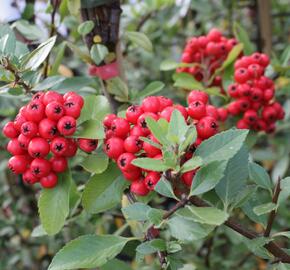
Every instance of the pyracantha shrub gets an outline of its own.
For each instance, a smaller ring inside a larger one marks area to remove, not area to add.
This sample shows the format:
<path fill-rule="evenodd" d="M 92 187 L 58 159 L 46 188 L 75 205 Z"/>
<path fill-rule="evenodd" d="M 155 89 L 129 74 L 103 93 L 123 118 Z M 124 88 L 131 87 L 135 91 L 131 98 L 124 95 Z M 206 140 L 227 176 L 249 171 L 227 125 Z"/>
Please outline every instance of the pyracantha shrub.
<path fill-rule="evenodd" d="M 196 90 L 191 92 L 188 97 L 188 107 L 173 104 L 172 100 L 163 96 L 150 96 L 145 98 L 140 105 L 132 105 L 127 109 L 125 118 L 118 117 L 114 114 L 107 115 L 103 121 L 106 136 L 104 144 L 104 150 L 108 156 L 115 161 L 122 172 L 125 179 L 131 182 L 130 190 L 137 195 L 143 196 L 147 195 L 155 187 L 161 176 L 160 172 L 153 171 L 142 169 L 132 164 L 133 160 L 139 157 L 147 157 L 157 159 L 163 159 L 163 154 L 159 142 L 154 136 L 148 127 L 147 123 L 148 117 L 156 121 L 164 120 L 170 122 L 173 111 L 178 110 L 184 118 L 187 124 L 196 126 L 197 135 L 197 139 L 192 142 L 192 146 L 184 156 L 183 163 L 192 157 L 194 149 L 204 140 L 214 135 L 218 132 L 219 125 L 218 122 L 226 120 L 227 116 L 227 112 L 224 108 L 219 109 L 209 104 L 209 96 L 204 92 Z M 191 171 L 182 175 L 181 179 L 186 186 L 190 186 L 194 175 L 196 171 Z"/>
<path fill-rule="evenodd" d="M 237 43 L 236 39 L 233 38 L 229 39 L 223 36 L 219 30 L 214 28 L 205 36 L 193 37 L 188 41 L 183 51 L 181 59 L 183 63 L 192 64 L 194 65 L 191 67 L 182 67 L 177 69 L 177 72 L 183 72 L 188 73 L 194 76 L 196 80 L 201 81 L 207 82 L 215 72 L 222 64 L 227 57 L 229 53 L 232 49 Z M 208 86 L 221 86 L 222 81 L 220 76 L 216 76 Z"/>
<path fill-rule="evenodd" d="M 230 115 L 243 117 L 237 122 L 237 127 L 243 129 L 252 129 L 258 131 L 263 131 L 270 133 L 275 131 L 275 122 L 284 118 L 284 111 L 281 105 L 275 101 L 275 89 L 274 82 L 265 75 L 265 70 L 269 64 L 269 59 L 267 55 L 258 53 L 255 53 L 249 56 L 244 56 L 236 61 L 234 67 L 235 68 L 234 77 L 235 83 L 228 86 L 228 93 L 233 100 L 228 106 L 227 109 Z"/>
<path fill-rule="evenodd" d="M 67 160 L 75 155 L 78 147 L 85 152 L 91 152 L 96 149 L 98 140 L 82 139 L 76 140 L 68 137 L 75 133 L 77 124 L 77 120 L 80 115 L 84 102 L 82 97 L 76 93 L 70 92 L 63 95 L 53 91 L 39 92 L 35 94 L 27 105 L 21 108 L 14 121 L 8 122 L 3 129 L 3 134 L 10 139 L 7 146 L 7 150 L 14 156 L 9 159 L 8 166 L 15 174 L 22 174 L 23 183 L 31 184 L 40 183 L 43 188 L 52 188 L 56 186 L 58 181 L 57 174 L 65 171 L 68 166 Z"/>

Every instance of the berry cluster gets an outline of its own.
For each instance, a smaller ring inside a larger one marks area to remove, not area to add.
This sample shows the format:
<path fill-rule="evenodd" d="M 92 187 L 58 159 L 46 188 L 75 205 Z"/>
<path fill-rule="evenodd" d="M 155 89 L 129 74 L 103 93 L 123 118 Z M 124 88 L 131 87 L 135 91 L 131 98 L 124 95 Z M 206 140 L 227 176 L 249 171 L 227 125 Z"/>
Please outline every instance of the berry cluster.
<path fill-rule="evenodd" d="M 196 63 L 197 65 L 190 67 L 185 67 L 177 69 L 177 72 L 185 72 L 190 74 L 194 76 L 196 80 L 201 81 L 207 82 L 216 69 L 219 68 L 231 50 L 237 43 L 236 38 L 229 39 L 223 36 L 219 30 L 213 28 L 209 33 L 205 36 L 194 37 L 189 40 L 186 45 L 182 55 L 182 63 Z M 221 77 L 217 75 L 214 79 L 211 85 L 221 86 Z"/>
<path fill-rule="evenodd" d="M 74 92 L 70 92 L 63 95 L 53 91 L 39 92 L 35 94 L 27 105 L 21 108 L 13 123 L 9 122 L 3 127 L 3 134 L 10 139 L 6 149 L 14 156 L 9 159 L 8 166 L 15 174 L 23 174 L 22 178 L 25 183 L 30 184 L 40 183 L 43 188 L 52 188 L 57 185 L 58 180 L 57 173 L 64 172 L 67 168 L 67 158 L 74 156 L 78 147 L 86 152 L 92 152 L 97 146 L 97 140 L 80 139 L 76 140 L 66 137 L 73 135 L 76 130 L 76 120 L 80 115 L 82 107 L 84 103 L 83 98 Z"/>
<path fill-rule="evenodd" d="M 228 94 L 235 100 L 228 105 L 228 112 L 232 115 L 242 115 L 242 119 L 237 122 L 237 127 L 243 129 L 252 129 L 258 131 L 264 131 L 271 134 L 275 129 L 275 122 L 284 118 L 284 111 L 281 105 L 277 102 L 275 102 L 275 90 L 273 81 L 264 75 L 265 70 L 269 63 L 269 59 L 267 55 L 259 53 L 255 53 L 249 56 L 244 56 L 236 61 L 234 67 L 235 68 L 234 77 L 235 83 L 228 86 Z"/>
<path fill-rule="evenodd" d="M 148 142 L 143 141 L 141 137 L 145 137 L 155 143 L 159 143 L 147 127 L 146 118 L 150 117 L 155 120 L 164 119 L 169 122 L 172 114 L 174 110 L 179 110 L 189 125 L 195 124 L 198 136 L 196 141 L 192 142 L 192 146 L 185 155 L 186 160 L 192 157 L 193 151 L 202 141 L 214 135 L 218 132 L 218 120 L 224 121 L 227 117 L 227 112 L 225 108 L 218 109 L 208 103 L 209 96 L 205 93 L 200 91 L 192 91 L 188 97 L 189 106 L 187 108 L 180 105 L 174 105 L 171 99 L 161 96 L 150 96 L 144 99 L 141 105 L 132 105 L 127 109 L 125 118 L 118 117 L 114 114 L 107 115 L 104 120 L 104 124 L 106 135 L 104 146 L 104 150 L 109 157 L 117 162 L 117 164 L 126 179 L 131 182 L 131 191 L 137 195 L 144 196 L 154 189 L 161 176 L 159 172 L 144 170 L 133 165 L 132 162 L 136 157 L 148 157 L 158 159 L 162 159 L 162 151 L 158 148 Z M 191 171 L 182 175 L 182 180 L 184 184 L 190 186 L 195 172 Z"/>

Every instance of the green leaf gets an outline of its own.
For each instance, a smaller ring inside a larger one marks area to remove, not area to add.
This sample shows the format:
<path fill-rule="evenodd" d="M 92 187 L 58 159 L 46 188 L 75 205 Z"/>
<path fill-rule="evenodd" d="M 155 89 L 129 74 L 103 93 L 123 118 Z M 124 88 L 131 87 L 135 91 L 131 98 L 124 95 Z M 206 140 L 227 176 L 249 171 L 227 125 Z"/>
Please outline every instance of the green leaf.
<path fill-rule="evenodd" d="M 136 96 L 135 95 L 134 100 L 141 100 L 148 96 L 154 95 L 155 94 L 159 92 L 164 88 L 165 84 L 163 82 L 159 81 L 154 81 L 147 85 L 143 90 L 138 92 Z"/>
<path fill-rule="evenodd" d="M 281 191 L 278 199 L 278 203 L 276 204 L 280 205 L 287 201 L 287 200 L 290 195 L 290 177 L 285 177 L 287 178 L 282 179 L 280 183 L 280 185 Z"/>
<path fill-rule="evenodd" d="M 277 207 L 277 205 L 271 202 L 270 203 L 266 203 L 255 207 L 254 208 L 253 210 L 255 214 L 259 216 L 271 212 L 271 211 L 276 209 Z"/>
<path fill-rule="evenodd" d="M 283 232 L 279 232 L 272 235 L 272 237 L 282 237 L 280 236 L 286 237 L 290 239 L 290 231 L 281 231 Z"/>
<path fill-rule="evenodd" d="M 167 137 L 169 141 L 175 144 L 179 144 L 183 143 L 186 139 L 186 137 L 185 136 L 188 129 L 187 123 L 186 122 L 183 116 L 179 110 L 174 110 L 172 113 L 171 118 L 169 124 Z"/>
<path fill-rule="evenodd" d="M 194 220 L 194 221 L 199 223 L 213 225 L 218 226 L 222 224 L 227 220 L 229 216 L 228 213 L 217 208 L 213 207 L 204 207 L 186 206 L 187 213 L 189 218 Z"/>
<path fill-rule="evenodd" d="M 126 33 L 126 37 L 132 42 L 139 47 L 143 48 L 145 51 L 152 52 L 153 50 L 153 46 L 150 40 L 144 33 L 132 31 L 127 31 Z"/>
<path fill-rule="evenodd" d="M 104 153 L 103 152 L 99 152 L 95 155 L 88 155 L 83 161 L 80 165 L 86 170 L 89 172 L 98 174 L 102 173 L 107 169 L 109 162 L 108 156 Z"/>
<path fill-rule="evenodd" d="M 278 264 L 278 268 L 274 270 L 290 270 L 290 264 L 282 263 L 281 262 Z"/>
<path fill-rule="evenodd" d="M 95 63 L 94 62 L 90 56 L 89 53 L 82 51 L 79 47 L 74 44 L 70 42 L 67 42 L 68 47 L 78 56 L 79 56 L 80 59 L 87 63 L 91 64 Z M 77 0 L 79 1 L 81 0 Z"/>
<path fill-rule="evenodd" d="M 106 171 L 101 174 L 99 174 L 92 176 L 86 185 L 82 197 L 82 203 L 85 209 L 90 213 L 98 213 L 103 212 L 114 207 L 119 203 L 120 203 L 123 191 L 128 184 L 122 177 L 119 170 L 115 165 L 111 163 Z"/>
<path fill-rule="evenodd" d="M 172 60 L 166 60 L 164 61 L 160 64 L 160 70 L 163 71 L 174 70 L 180 67 L 192 67 L 200 65 L 197 63 L 178 63 Z"/>
<path fill-rule="evenodd" d="M 127 242 L 132 239 L 117 236 L 109 235 L 104 235 L 100 236 L 94 235 L 85 235 L 81 236 L 65 245 L 55 256 L 49 266 L 48 270 L 63 270 L 85 268 L 94 268 L 99 267 L 103 265 L 114 257 L 121 252 Z"/>
<path fill-rule="evenodd" d="M 138 246 L 137 245 L 136 251 L 144 255 L 146 255 L 150 254 L 155 253 L 158 251 L 165 251 L 166 249 L 166 243 L 164 240 L 160 239 L 155 239 L 148 242 L 143 243 Z"/>
<path fill-rule="evenodd" d="M 160 160 L 152 158 L 137 158 L 132 161 L 132 164 L 138 167 L 149 170 L 160 172 L 165 171 L 168 169 L 169 169 L 164 163 L 162 160 Z"/>
<path fill-rule="evenodd" d="M 81 4 L 81 0 L 67 0 L 67 3 L 68 9 L 71 15 L 76 16 L 78 16 L 80 12 Z"/>
<path fill-rule="evenodd" d="M 197 133 L 195 125 L 190 125 L 185 135 L 185 139 L 179 146 L 179 153 L 181 153 L 187 149 L 187 148 L 191 146 L 193 142 L 195 142 L 197 137 Z"/>
<path fill-rule="evenodd" d="M 16 49 L 16 39 L 14 34 L 12 33 L 8 34 L 7 34 L 2 37 L 1 36 L 0 43 L 0 52 L 5 55 L 7 55 L 14 54 Z"/>
<path fill-rule="evenodd" d="M 107 114 L 110 113 L 110 106 L 108 101 L 106 97 L 99 95 L 100 96 L 91 95 L 90 96 L 86 96 L 84 99 L 84 105 L 79 118 L 78 119 L 78 123 L 81 123 L 88 120 L 92 119 L 102 121 Z"/>
<path fill-rule="evenodd" d="M 100 266 L 100 270 L 110 270 L 114 269 L 123 270 L 132 270 L 132 268 L 130 268 L 128 264 L 120 260 L 116 259 L 113 259 L 111 260 L 101 267 Z"/>
<path fill-rule="evenodd" d="M 148 212 L 147 210 L 147 216 L 149 221 L 156 226 L 159 226 L 160 224 L 163 220 L 164 211 L 159 209 L 151 208 L 151 210 L 150 208 Z"/>
<path fill-rule="evenodd" d="M 88 21 L 86 21 L 82 23 L 78 26 L 78 30 L 79 34 L 84 36 L 88 34 L 93 30 L 94 26 L 94 22 L 90 20 Z"/>
<path fill-rule="evenodd" d="M 265 245 L 271 241 L 271 239 L 264 237 L 257 237 L 259 238 L 251 239 L 243 238 L 243 242 L 245 243 L 249 250 L 250 250 L 256 255 L 264 259 L 273 259 L 273 255 L 272 255 L 268 252 L 264 246 Z"/>
<path fill-rule="evenodd" d="M 217 96 L 221 97 L 225 100 L 227 100 L 227 96 L 221 93 L 221 89 L 218 87 L 212 87 L 208 88 L 205 88 L 203 91 L 212 96 Z"/>
<path fill-rule="evenodd" d="M 53 36 L 43 43 L 42 43 L 33 51 L 27 56 L 23 62 L 23 65 L 24 69 L 36 70 L 45 60 L 51 51 L 54 45 L 56 40 L 56 36 Z"/>
<path fill-rule="evenodd" d="M 35 86 L 34 86 L 32 90 L 35 91 L 40 91 L 47 90 L 51 88 L 65 80 L 65 77 L 59 76 L 52 76 L 45 79 Z"/>
<path fill-rule="evenodd" d="M 200 168 L 197 172 L 194 178 L 192 183 L 190 192 L 190 196 L 203 194 L 204 193 L 214 188 L 218 183 L 224 175 L 224 172 L 226 168 L 226 161 L 213 161 L 213 162 L 206 165 Z"/>
<path fill-rule="evenodd" d="M 224 177 L 220 180 L 219 184 L 215 187 L 216 192 L 223 202 L 226 208 L 231 204 L 229 203 L 235 203 L 238 195 L 241 191 L 246 186 L 246 182 L 248 177 L 248 163 L 249 155 L 247 150 L 244 146 L 233 158 L 228 161 L 226 169 L 224 173 Z"/>
<path fill-rule="evenodd" d="M 195 169 L 199 167 L 203 164 L 203 162 L 201 158 L 197 156 L 193 156 L 192 158 L 185 162 L 181 169 L 181 173 L 184 173 Z"/>
<path fill-rule="evenodd" d="M 23 88 L 19 87 L 14 87 L 16 88 L 10 88 L 8 89 L 8 93 L 15 96 L 18 96 L 23 94 Z"/>
<path fill-rule="evenodd" d="M 183 88 L 189 90 L 203 90 L 203 85 L 199 82 L 191 75 L 187 73 L 175 73 L 173 77 L 174 81 L 175 81 L 174 86 L 177 87 Z"/>
<path fill-rule="evenodd" d="M 76 131 L 72 137 L 74 138 L 78 138 L 97 139 L 102 139 L 105 137 L 104 130 L 102 123 L 98 120 L 89 120 L 82 123 L 82 124 L 78 126 Z"/>
<path fill-rule="evenodd" d="M 39 198 L 38 202 L 38 206 L 41 223 L 44 229 L 49 235 L 53 235 L 59 232 L 65 223 L 65 221 L 69 213 L 69 196 L 71 181 L 71 177 L 70 172 L 66 172 L 58 175 L 58 182 L 57 186 L 52 189 L 43 189 Z"/>
<path fill-rule="evenodd" d="M 168 145 L 169 143 L 169 141 L 167 140 L 165 131 L 160 127 L 159 123 L 150 117 L 146 117 L 146 122 L 148 127 L 156 139 L 163 145 Z"/>
<path fill-rule="evenodd" d="M 250 164 L 249 162 L 249 176 L 251 180 L 255 182 L 258 186 L 268 190 L 270 191 L 270 194 L 272 194 L 272 183 L 269 175 L 264 168 L 259 165 L 255 163 L 251 162 Z"/>
<path fill-rule="evenodd" d="M 196 155 L 201 157 L 205 164 L 218 160 L 228 160 L 234 156 L 241 148 L 248 134 L 248 130 L 242 130 L 232 129 L 227 131 L 222 132 L 206 140 L 198 147 L 195 153 Z"/>
<path fill-rule="evenodd" d="M 205 238 L 214 228 L 214 226 L 203 224 L 197 223 L 187 217 L 174 215 L 173 217 L 169 219 L 167 223 L 169 227 L 170 232 L 172 236 L 173 237 L 181 241 L 187 242 L 191 242 Z"/>
<path fill-rule="evenodd" d="M 60 66 L 64 56 L 65 51 L 67 44 L 67 42 L 63 41 L 65 42 L 60 43 L 56 49 L 57 49 L 57 53 L 55 58 L 52 64 L 51 68 L 49 72 L 49 76 L 57 75 L 58 74 L 58 70 Z"/>
<path fill-rule="evenodd" d="M 128 101 L 129 91 L 127 84 L 120 78 L 118 77 L 116 77 L 109 80 L 107 80 L 107 89 L 109 93 L 115 96 L 115 99 L 121 102 L 126 102 Z"/>
<path fill-rule="evenodd" d="M 107 47 L 101 44 L 94 44 L 91 48 L 90 53 L 91 57 L 94 61 L 96 65 L 99 65 L 105 58 L 109 53 Z"/>
<path fill-rule="evenodd" d="M 32 41 L 40 40 L 42 39 L 43 41 L 43 30 L 39 27 L 36 25 L 32 24 L 25 20 L 17 20 L 13 25 L 25 38 Z"/>
<path fill-rule="evenodd" d="M 243 188 L 236 197 L 236 198 L 233 204 L 231 205 L 232 209 L 241 207 L 242 206 L 255 194 L 257 190 L 257 186 L 255 185 L 248 185 Z"/>
<path fill-rule="evenodd" d="M 247 32 L 239 23 L 235 22 L 234 21 L 233 31 L 236 39 L 244 45 L 244 51 L 245 55 L 249 55 L 253 53 L 255 51 L 254 48 L 253 44 L 251 42 Z"/>
<path fill-rule="evenodd" d="M 219 69 L 223 70 L 227 67 L 234 62 L 241 53 L 244 47 L 244 45 L 242 44 L 238 44 L 234 46 L 228 55 L 226 59 L 222 64 L 221 68 Z"/>
<path fill-rule="evenodd" d="M 151 207 L 143 203 L 136 202 L 136 203 L 128 205 L 127 207 L 123 208 L 122 207 L 122 212 L 125 218 L 129 220 L 145 221 L 148 220 L 147 213 L 151 208 Z"/>
<path fill-rule="evenodd" d="M 38 225 L 38 226 L 34 228 L 31 234 L 31 237 L 41 237 L 47 235 L 47 233 L 44 229 L 42 225 Z"/>
<path fill-rule="evenodd" d="M 179 200 L 175 195 L 173 190 L 172 187 L 171 183 L 163 177 L 161 177 L 161 178 L 158 182 L 154 189 L 157 192 L 162 195 L 166 197 L 172 198 L 176 200 Z"/>

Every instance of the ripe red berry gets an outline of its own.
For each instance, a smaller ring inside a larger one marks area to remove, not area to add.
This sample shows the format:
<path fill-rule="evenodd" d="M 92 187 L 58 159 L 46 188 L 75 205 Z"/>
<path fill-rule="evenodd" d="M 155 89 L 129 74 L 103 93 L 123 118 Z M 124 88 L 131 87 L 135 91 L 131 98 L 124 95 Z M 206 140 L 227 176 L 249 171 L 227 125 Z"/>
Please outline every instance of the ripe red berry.
<path fill-rule="evenodd" d="M 249 77 L 249 75 L 247 69 L 243 68 L 240 68 L 235 71 L 234 76 L 235 81 L 241 84 L 246 83 L 248 81 Z"/>
<path fill-rule="evenodd" d="M 26 150 L 27 150 L 29 144 L 31 139 L 27 137 L 22 134 L 20 134 L 17 139 L 20 147 Z"/>
<path fill-rule="evenodd" d="M 141 114 L 143 114 L 143 108 L 142 110 L 141 106 L 135 105 L 133 105 L 129 107 L 126 112 L 126 118 L 130 123 L 135 124 L 137 123 L 137 121 Z"/>
<path fill-rule="evenodd" d="M 50 149 L 50 147 L 47 141 L 44 139 L 40 137 L 36 137 L 32 139 L 31 140 L 28 146 L 28 153 L 29 153 L 31 157 L 35 158 L 44 157 L 49 153 Z"/>
<path fill-rule="evenodd" d="M 16 155 L 22 155 L 26 153 L 26 152 L 20 145 L 17 138 L 13 138 L 15 139 L 12 139 L 8 142 L 7 147 L 7 151 L 11 154 L 15 156 Z"/>
<path fill-rule="evenodd" d="M 227 109 L 230 114 L 234 116 L 239 114 L 240 112 L 240 108 L 237 101 L 233 101 L 235 102 L 231 102 L 228 106 Z"/>
<path fill-rule="evenodd" d="M 160 107 L 159 111 L 161 111 L 167 107 L 168 107 L 173 105 L 173 101 L 170 99 L 166 97 L 162 96 L 158 96 L 159 101 L 160 105 Z"/>
<path fill-rule="evenodd" d="M 240 93 L 239 94 L 238 85 L 236 84 L 230 84 L 228 87 L 228 91 L 229 95 L 233 98 L 238 98 Z"/>
<path fill-rule="evenodd" d="M 263 96 L 264 101 L 268 102 L 269 101 L 273 98 L 275 93 L 273 89 L 270 88 L 265 90 L 264 89 Z"/>
<path fill-rule="evenodd" d="M 149 157 L 153 157 L 157 155 L 161 154 L 161 150 L 158 148 L 147 142 L 144 142 L 143 145 L 143 150 L 145 151 L 148 156 Z M 149 135 L 147 138 L 153 142 L 157 144 L 159 143 L 157 139 L 152 135 Z"/>
<path fill-rule="evenodd" d="M 260 65 L 256 64 L 253 64 L 249 65 L 249 66 L 247 70 L 248 70 L 249 77 L 253 78 L 251 79 L 259 78 L 264 72 L 263 68 Z"/>
<path fill-rule="evenodd" d="M 38 101 L 42 102 L 44 94 L 46 93 L 42 92 L 37 92 L 37 93 L 33 95 L 32 100 L 33 101 Z"/>
<path fill-rule="evenodd" d="M 22 124 L 26 122 L 27 120 L 23 115 L 19 114 L 15 117 L 14 123 L 12 124 L 14 124 L 14 128 L 19 132 L 21 131 L 21 128 Z"/>
<path fill-rule="evenodd" d="M 65 155 L 66 152 L 68 148 L 68 142 L 66 138 L 62 137 L 57 137 L 52 140 L 50 145 L 50 149 L 53 154 L 57 156 L 61 156 Z"/>
<path fill-rule="evenodd" d="M 76 121 L 73 117 L 69 116 L 62 116 L 64 117 L 60 118 L 57 124 L 57 128 L 61 135 L 68 136 L 73 135 L 76 130 Z"/>
<path fill-rule="evenodd" d="M 144 112 L 146 112 L 157 113 L 160 109 L 160 104 L 159 99 L 155 96 L 148 96 L 150 97 L 146 97 L 142 102 L 142 106 L 141 106 Z"/>
<path fill-rule="evenodd" d="M 78 144 L 79 148 L 85 152 L 90 153 L 96 149 L 98 145 L 98 140 L 94 139 L 84 139 L 80 138 L 82 139 L 78 139 Z"/>
<path fill-rule="evenodd" d="M 203 139 L 206 139 L 216 134 L 218 130 L 218 125 L 216 119 L 212 117 L 208 116 L 206 116 L 199 121 L 196 126 L 197 130 L 198 136 Z"/>
<path fill-rule="evenodd" d="M 32 185 L 40 181 L 39 180 L 34 174 L 31 174 L 33 173 L 29 170 L 26 170 L 26 173 L 25 171 L 22 177 L 23 182 L 27 184 Z"/>
<path fill-rule="evenodd" d="M 26 156 L 22 155 L 16 155 L 12 157 L 11 157 L 8 162 L 8 166 L 11 171 L 16 174 L 20 174 L 24 173 L 27 169 L 29 162 Z"/>
<path fill-rule="evenodd" d="M 68 143 L 68 146 L 66 151 L 64 155 L 66 156 L 64 157 L 71 157 L 75 156 L 75 155 L 77 151 L 77 144 L 74 139 L 67 139 Z"/>
<path fill-rule="evenodd" d="M 267 125 L 265 121 L 261 119 L 257 119 L 259 120 L 255 123 L 254 128 L 255 129 L 258 131 L 266 131 L 267 129 Z"/>
<path fill-rule="evenodd" d="M 143 131 L 142 127 L 138 126 L 133 126 L 130 132 L 130 135 L 133 136 L 139 137 L 142 136 L 146 136 Z"/>
<path fill-rule="evenodd" d="M 141 149 L 143 144 L 141 140 L 139 140 L 137 136 L 130 136 L 126 138 L 124 142 L 124 147 L 126 151 L 126 152 L 133 153 L 139 152 Z"/>
<path fill-rule="evenodd" d="M 193 184 L 192 183 L 194 177 L 196 173 L 196 170 L 191 170 L 193 171 L 189 171 L 183 174 L 182 173 L 181 179 L 184 184 L 189 187 Z"/>
<path fill-rule="evenodd" d="M 45 113 L 48 119 L 50 119 L 54 121 L 58 121 L 65 113 L 64 108 L 62 104 L 62 103 L 55 101 L 48 103 L 45 109 Z"/>
<path fill-rule="evenodd" d="M 132 192 L 137 195 L 142 196 L 146 196 L 149 192 L 149 190 L 146 185 L 143 178 L 141 178 L 131 183 L 130 189 L 131 191 Z"/>
<path fill-rule="evenodd" d="M 38 132 L 38 128 L 37 124 L 31 121 L 29 121 L 24 123 L 23 123 L 21 127 L 21 134 L 29 138 L 32 138 L 36 136 Z"/>
<path fill-rule="evenodd" d="M 41 102 L 37 101 L 31 101 L 27 106 L 25 110 L 25 115 L 24 115 L 26 119 L 30 121 L 37 122 L 41 121 L 44 117 L 45 112 L 45 108 L 43 104 Z"/>
<path fill-rule="evenodd" d="M 137 167 L 130 163 L 136 158 L 134 154 L 130 153 L 123 153 L 118 157 L 117 164 L 121 171 L 131 172 L 129 171 L 133 170 L 137 169 L 135 168 Z"/>
<path fill-rule="evenodd" d="M 38 127 L 39 135 L 44 138 L 47 139 L 53 139 L 57 134 L 57 126 L 56 122 L 53 121 L 47 118 L 44 118 L 44 119 L 40 121 Z"/>
<path fill-rule="evenodd" d="M 210 116 L 218 120 L 219 119 L 219 115 L 217 110 L 216 107 L 215 107 L 212 105 L 207 105 L 206 108 L 206 115 L 209 116 Z"/>
<path fill-rule="evenodd" d="M 240 119 L 237 123 L 237 125 L 236 125 L 238 129 L 249 129 L 250 127 L 248 123 L 243 119 Z"/>
<path fill-rule="evenodd" d="M 187 99 L 188 99 L 188 104 L 189 104 L 193 102 L 198 100 L 201 101 L 205 104 L 207 104 L 209 97 L 207 93 L 197 90 L 194 90 L 190 92 Z"/>
<path fill-rule="evenodd" d="M 56 174 L 52 172 L 50 172 L 47 176 L 40 178 L 40 183 L 43 188 L 52 188 L 56 186 L 58 182 L 58 178 Z"/>
<path fill-rule="evenodd" d="M 109 114 L 104 118 L 103 122 L 104 126 L 108 129 L 110 129 L 113 121 L 114 120 L 118 117 L 114 114 Z"/>
<path fill-rule="evenodd" d="M 257 88 L 253 88 L 252 91 L 251 96 L 251 100 L 254 102 L 260 102 L 263 98 L 263 91 L 261 89 Z"/>
<path fill-rule="evenodd" d="M 245 112 L 244 117 L 243 117 L 245 122 L 249 125 L 253 125 L 258 119 L 258 115 L 256 111 L 254 110 L 249 110 Z"/>
<path fill-rule="evenodd" d="M 129 181 L 135 181 L 139 179 L 141 177 L 142 173 L 142 172 L 140 168 L 137 168 L 128 172 L 126 171 L 122 171 L 124 178 Z"/>
<path fill-rule="evenodd" d="M 30 165 L 30 169 L 33 175 L 34 175 L 39 178 L 46 176 L 50 173 L 51 169 L 51 164 L 48 160 L 41 158 L 37 158 L 33 160 Z"/>
<path fill-rule="evenodd" d="M 124 141 L 121 139 L 117 137 L 113 137 L 113 138 L 108 139 L 105 144 L 104 149 L 104 150 L 108 156 L 109 157 L 113 159 L 117 159 L 124 151 Z"/>
<path fill-rule="evenodd" d="M 161 176 L 160 173 L 152 171 L 153 172 L 149 172 L 146 176 L 144 180 L 145 184 L 149 190 L 154 190 L 154 189 L 156 185 L 160 179 Z"/>
<path fill-rule="evenodd" d="M 188 113 L 191 118 L 199 120 L 200 119 L 206 115 L 206 108 L 205 104 L 201 101 L 197 100 L 197 101 L 190 103 L 188 107 Z"/>
<path fill-rule="evenodd" d="M 130 126 L 127 120 L 123 118 L 115 118 L 117 119 L 113 120 L 111 127 L 112 132 L 113 130 L 113 135 L 118 137 L 122 138 L 126 137 L 130 130 Z"/>
<path fill-rule="evenodd" d="M 219 42 L 222 36 L 221 32 L 217 29 L 216 28 L 212 28 L 207 35 L 208 40 L 211 41 L 215 42 Z"/>
<path fill-rule="evenodd" d="M 239 112 L 240 111 L 244 112 L 249 109 L 251 104 L 249 100 L 246 98 L 241 98 L 237 100 L 237 104 L 239 108 Z"/>
<path fill-rule="evenodd" d="M 74 100 L 72 99 L 68 99 L 68 100 L 64 102 L 64 106 L 65 114 L 66 116 L 70 116 L 76 119 L 80 116 L 81 112 L 81 108 L 78 103 Z"/>
<path fill-rule="evenodd" d="M 277 112 L 274 107 L 270 106 L 266 106 L 268 107 L 264 107 L 264 109 L 262 111 L 262 118 L 267 122 L 272 123 L 270 122 L 275 122 L 277 118 Z"/>
<path fill-rule="evenodd" d="M 64 172 L 67 168 L 68 166 L 67 159 L 65 157 L 61 157 L 55 156 L 53 157 L 49 160 L 51 164 L 51 169 L 56 173 L 60 173 Z"/>
<path fill-rule="evenodd" d="M 16 138 L 19 134 L 19 132 L 15 129 L 14 124 L 13 122 L 8 122 L 8 124 L 7 122 L 3 128 L 3 135 L 8 138 Z"/>
<path fill-rule="evenodd" d="M 64 97 L 65 101 L 71 101 L 77 103 L 79 105 L 80 109 L 82 109 L 84 105 L 84 99 L 79 95 L 73 92 L 71 93 L 74 93 L 67 96 L 65 94 Z"/>
<path fill-rule="evenodd" d="M 58 102 L 62 104 L 64 101 L 64 100 L 62 95 L 54 91 L 47 91 L 43 96 L 42 101 L 44 105 L 47 105 L 52 102 Z"/>
<path fill-rule="evenodd" d="M 223 122 L 227 120 L 228 114 L 228 113 L 227 109 L 220 107 L 222 108 L 218 108 L 217 110 L 218 114 L 218 120 Z"/>
<path fill-rule="evenodd" d="M 146 112 L 141 115 L 140 116 L 137 121 L 138 127 L 139 125 L 142 129 L 143 134 L 146 135 L 144 134 L 148 135 L 150 132 L 150 130 L 148 129 L 146 121 L 147 117 L 149 117 L 156 121 L 158 120 L 158 116 L 156 114 L 148 112 Z"/>

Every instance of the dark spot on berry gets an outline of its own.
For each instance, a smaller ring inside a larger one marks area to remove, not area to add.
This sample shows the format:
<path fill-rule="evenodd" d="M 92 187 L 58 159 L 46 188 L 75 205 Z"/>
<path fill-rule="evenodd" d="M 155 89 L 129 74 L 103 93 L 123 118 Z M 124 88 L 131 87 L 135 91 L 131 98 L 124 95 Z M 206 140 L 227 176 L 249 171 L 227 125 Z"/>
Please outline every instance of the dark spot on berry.
<path fill-rule="evenodd" d="M 217 124 L 214 122 L 211 123 L 211 128 L 216 129 L 217 128 Z"/>
<path fill-rule="evenodd" d="M 40 173 L 40 169 L 39 168 L 35 168 L 33 171 L 35 175 L 38 175 Z"/>
<path fill-rule="evenodd" d="M 89 143 L 90 146 L 93 147 L 97 145 L 97 140 L 90 140 Z"/>
<path fill-rule="evenodd" d="M 126 159 L 124 158 L 123 157 L 120 161 L 120 164 L 123 168 L 126 164 Z"/>
<path fill-rule="evenodd" d="M 54 113 L 59 114 L 62 112 L 62 108 L 60 106 L 56 106 L 54 109 Z"/>
<path fill-rule="evenodd" d="M 57 128 L 56 127 L 52 127 L 49 132 L 49 134 L 54 135 L 57 133 Z"/>
<path fill-rule="evenodd" d="M 129 110 L 132 112 L 135 112 L 136 111 L 136 107 L 135 106 L 131 106 Z"/>
<path fill-rule="evenodd" d="M 64 125 L 64 129 L 69 130 L 75 127 L 70 123 L 72 122 L 66 122 Z"/>
<path fill-rule="evenodd" d="M 30 131 L 28 126 L 24 126 L 23 128 L 23 132 L 26 133 L 28 133 Z"/>
<path fill-rule="evenodd" d="M 30 106 L 32 110 L 38 110 L 39 106 L 38 104 L 33 104 Z"/>
<path fill-rule="evenodd" d="M 142 128 L 147 128 L 147 124 L 145 120 L 145 119 L 141 121 L 141 124 Z"/>
<path fill-rule="evenodd" d="M 55 145 L 55 150 L 60 152 L 61 151 L 62 151 L 64 147 L 62 143 L 58 144 Z"/>

